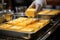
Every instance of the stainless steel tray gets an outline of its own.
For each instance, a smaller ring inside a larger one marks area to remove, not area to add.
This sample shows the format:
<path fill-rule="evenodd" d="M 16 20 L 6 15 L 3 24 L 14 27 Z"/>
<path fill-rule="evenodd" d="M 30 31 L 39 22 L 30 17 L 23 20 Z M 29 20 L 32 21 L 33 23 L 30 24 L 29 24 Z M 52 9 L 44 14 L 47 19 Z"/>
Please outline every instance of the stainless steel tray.
<path fill-rule="evenodd" d="M 44 36 L 49 32 L 54 29 L 55 31 L 54 27 L 55 29 L 55 27 L 59 22 L 60 21 L 56 21 L 54 24 L 50 23 L 40 30 L 38 32 L 30 34 L 31 33 L 23 33 L 11 31 L 5 30 L 0 30 L 0 34 L 6 36 L 14 37 L 19 38 L 27 39 L 36 40 L 38 37 L 38 39 L 42 39 L 43 37 Z M 53 29 L 52 30 L 52 28 L 53 28 Z M 1 33 L 2 33 L 3 34 L 1 34 Z M 50 34 L 49 33 L 49 35 L 50 35 Z"/>
<path fill-rule="evenodd" d="M 51 20 L 53 20 L 53 21 L 52 21 L 47 25 L 35 33 L 22 33 L 24 32 L 20 33 L 22 32 L 17 32 L 5 30 L 0 29 L 0 35 L 8 36 L 20 38 L 27 39 L 31 39 L 35 38 L 33 39 L 40 37 L 40 39 L 45 35 L 47 35 L 44 33 L 48 33 L 51 29 L 52 31 L 52 27 L 54 29 L 57 24 L 59 23 L 60 19 L 59 20 L 60 15 L 59 17 L 55 17 L 54 20 L 52 18 Z"/>

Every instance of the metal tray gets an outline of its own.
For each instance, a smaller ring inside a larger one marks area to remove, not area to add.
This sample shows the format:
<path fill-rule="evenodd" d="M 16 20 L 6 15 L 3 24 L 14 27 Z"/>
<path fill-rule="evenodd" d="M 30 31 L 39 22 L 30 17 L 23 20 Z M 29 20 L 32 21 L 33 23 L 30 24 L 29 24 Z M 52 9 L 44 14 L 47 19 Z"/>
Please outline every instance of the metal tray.
<path fill-rule="evenodd" d="M 0 35 L 4 35 L 4 36 L 11 36 L 11 37 L 23 38 L 23 39 L 33 39 L 33 38 L 35 39 L 35 38 L 38 38 L 40 36 L 40 37 L 44 36 L 46 31 L 48 32 L 51 30 L 47 31 L 48 29 L 50 29 L 51 27 L 56 27 L 54 25 L 57 25 L 60 20 L 59 19 L 60 16 L 57 17 L 54 17 L 53 19 L 50 19 L 53 20 L 53 21 L 50 22 L 50 23 L 35 33 L 23 33 L 23 32 L 14 32 L 14 31 L 2 30 L 2 29 L 0 29 Z M 34 37 L 36 37 L 34 38 Z M 54 20 L 53 19 L 54 19 Z"/>
<path fill-rule="evenodd" d="M 39 14 L 37 15 L 44 16 L 55 16 L 55 14 Z M 45 10 L 49 10 L 54 11 L 52 10 L 57 10 L 59 9 L 42 9 Z M 57 14 L 58 15 L 60 12 Z M 59 10 L 59 11 L 60 11 L 60 10 Z"/>
<path fill-rule="evenodd" d="M 3 33 L 2 35 L 15 37 L 27 39 L 30 39 L 32 35 L 33 37 L 35 33 L 36 35 L 38 32 L 39 31 L 46 27 L 47 26 L 44 27 L 36 32 L 32 32 L 28 33 L 29 32 L 18 32 L 6 30 L 0 29 L 0 32 Z"/>
<path fill-rule="evenodd" d="M 52 27 L 54 29 L 56 25 L 58 24 L 59 21 L 56 21 L 55 23 L 52 24 L 52 22 L 47 25 L 45 27 L 35 33 L 29 34 L 29 33 L 20 33 L 20 32 L 8 31 L 8 30 L 0 30 L 0 34 L 5 36 L 4 36 L 15 37 L 15 38 L 23 38 L 24 39 L 34 40 L 38 38 L 40 39 L 43 38 L 44 35 L 46 35 L 46 33 L 48 33 L 51 30 Z M 39 37 L 40 37 L 40 38 Z"/>

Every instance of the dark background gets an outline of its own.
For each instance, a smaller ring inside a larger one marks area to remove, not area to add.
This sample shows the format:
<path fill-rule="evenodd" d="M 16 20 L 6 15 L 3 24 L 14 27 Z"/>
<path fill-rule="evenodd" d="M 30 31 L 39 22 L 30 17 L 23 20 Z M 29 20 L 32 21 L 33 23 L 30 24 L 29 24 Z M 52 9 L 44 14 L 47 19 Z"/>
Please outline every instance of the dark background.
<path fill-rule="evenodd" d="M 18 1 L 17 3 L 18 0 L 17 1 L 15 0 L 4 0 L 8 5 L 7 9 L 8 8 L 12 8 L 16 6 L 27 6 L 27 7 L 34 1 L 32 0 L 21 0 L 19 1 L 24 1 L 20 3 Z M 46 0 L 48 5 L 57 6 L 55 5 L 60 5 L 60 0 Z"/>

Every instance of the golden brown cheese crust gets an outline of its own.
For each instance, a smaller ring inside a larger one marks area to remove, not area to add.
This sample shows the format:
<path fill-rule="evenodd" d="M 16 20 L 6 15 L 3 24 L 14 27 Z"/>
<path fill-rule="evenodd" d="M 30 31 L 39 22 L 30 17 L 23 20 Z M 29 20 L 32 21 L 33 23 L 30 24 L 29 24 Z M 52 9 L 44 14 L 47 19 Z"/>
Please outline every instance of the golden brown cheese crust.
<path fill-rule="evenodd" d="M 39 14 L 47 14 L 52 11 L 50 10 L 44 10 L 38 13 Z"/>
<path fill-rule="evenodd" d="M 35 12 L 34 14 L 35 10 L 36 9 L 31 8 L 29 9 L 27 9 L 25 13 L 26 16 L 29 17 L 35 17 Z"/>
<path fill-rule="evenodd" d="M 54 10 L 49 13 L 47 14 L 54 15 L 58 15 L 60 12 L 59 10 Z"/>
<path fill-rule="evenodd" d="M 16 20 L 15 25 L 11 25 L 13 24 L 13 22 L 11 22 L 12 24 L 8 24 L 10 23 L 0 25 L 0 28 L 3 29 L 12 31 L 23 32 L 34 32 L 38 31 L 38 30 L 43 28 L 44 26 L 48 24 L 50 20 L 41 20 L 37 21 L 39 20 L 32 18 L 26 18 L 28 19 L 23 22 L 17 24 L 16 22 L 17 22 Z M 18 18 L 19 20 L 21 19 L 19 18 Z M 13 19 L 13 21 L 14 21 L 14 20 Z"/>
<path fill-rule="evenodd" d="M 38 13 L 40 16 L 41 14 L 44 15 L 58 15 L 60 12 L 60 10 L 44 10 Z"/>

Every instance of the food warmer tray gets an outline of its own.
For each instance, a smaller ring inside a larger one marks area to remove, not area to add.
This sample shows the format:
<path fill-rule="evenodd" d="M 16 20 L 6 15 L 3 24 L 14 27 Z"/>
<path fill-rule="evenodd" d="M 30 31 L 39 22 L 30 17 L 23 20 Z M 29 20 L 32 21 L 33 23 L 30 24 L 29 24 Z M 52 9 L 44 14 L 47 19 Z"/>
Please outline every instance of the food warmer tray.
<path fill-rule="evenodd" d="M 48 13 L 44 14 L 38 14 L 38 16 L 36 17 L 41 18 L 42 15 L 42 19 L 48 19 L 48 17 L 51 18 L 56 17 L 54 16 L 60 15 L 60 12 L 56 14 L 46 14 Z M 53 11 L 54 10 L 58 10 L 56 9 L 42 9 L 45 10 L 49 10 Z M 60 11 L 59 9 L 58 11 Z M 47 18 L 44 18 L 45 17 Z"/>
<path fill-rule="evenodd" d="M 3 30 L 0 29 L 0 35 L 12 37 L 19 38 L 32 40 L 37 40 L 35 39 L 40 40 L 46 39 L 54 30 L 55 32 L 55 30 L 58 26 L 60 21 L 59 16 L 60 18 L 60 15 L 56 17 L 55 16 L 52 20 L 51 18 L 51 22 L 43 28 L 38 31 L 39 32 L 33 33 L 23 33 L 11 31 Z"/>

